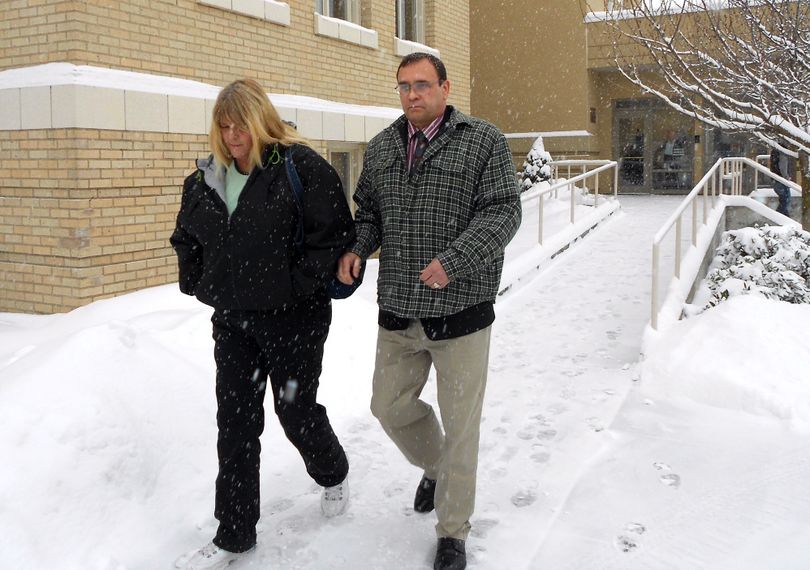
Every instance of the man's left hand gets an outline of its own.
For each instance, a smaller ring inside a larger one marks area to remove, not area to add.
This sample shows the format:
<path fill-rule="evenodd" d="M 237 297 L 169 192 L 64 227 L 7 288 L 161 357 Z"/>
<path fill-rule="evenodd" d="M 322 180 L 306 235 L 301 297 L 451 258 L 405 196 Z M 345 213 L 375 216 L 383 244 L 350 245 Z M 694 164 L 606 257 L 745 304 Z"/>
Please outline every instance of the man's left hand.
<path fill-rule="evenodd" d="M 420 279 L 424 284 L 432 289 L 442 289 L 448 285 L 450 280 L 438 259 L 434 258 L 420 273 Z"/>

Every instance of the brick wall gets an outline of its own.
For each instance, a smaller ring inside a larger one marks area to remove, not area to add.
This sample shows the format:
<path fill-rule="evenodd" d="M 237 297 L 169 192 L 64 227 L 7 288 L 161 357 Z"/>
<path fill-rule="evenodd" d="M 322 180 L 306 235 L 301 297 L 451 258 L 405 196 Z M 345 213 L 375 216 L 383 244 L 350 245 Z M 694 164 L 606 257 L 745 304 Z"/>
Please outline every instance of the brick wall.
<path fill-rule="evenodd" d="M 178 207 L 182 180 L 192 170 L 194 159 L 207 153 L 206 136 L 190 135 L 79 130 L 16 131 L 0 140 L 0 274 L 0 310 L 45 313 L 67 310 L 91 301 L 142 288 L 170 282 L 176 278 L 176 261 L 168 242 Z"/>

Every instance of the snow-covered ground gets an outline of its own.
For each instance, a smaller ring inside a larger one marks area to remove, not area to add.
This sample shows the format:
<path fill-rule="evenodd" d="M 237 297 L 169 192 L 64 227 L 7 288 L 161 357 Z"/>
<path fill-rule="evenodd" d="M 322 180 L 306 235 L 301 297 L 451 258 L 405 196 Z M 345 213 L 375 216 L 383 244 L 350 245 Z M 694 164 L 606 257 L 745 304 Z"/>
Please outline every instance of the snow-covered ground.
<path fill-rule="evenodd" d="M 649 244 L 654 233 L 679 202 L 677 197 L 621 197 L 623 211 L 550 264 L 545 271 L 498 303 L 482 432 L 477 506 L 468 548 L 471 569 L 745 569 L 810 567 L 810 432 L 809 307 L 740 296 L 660 332 L 649 345 L 644 363 L 637 362 L 649 308 Z M 213 486 L 216 470 L 212 343 L 208 309 L 169 285 L 98 302 L 60 316 L 0 315 L 0 569 L 150 570 L 171 567 L 174 557 L 209 540 L 214 533 Z M 258 549 L 232 569 L 424 569 L 432 567 L 435 516 L 414 514 L 411 504 L 420 473 L 407 464 L 368 411 L 376 329 L 373 263 L 364 286 L 350 300 L 335 302 L 320 394 L 351 461 L 351 505 L 345 516 L 326 521 L 319 513 L 319 490 L 308 478 L 298 456 L 271 417 L 263 437 L 262 508 Z"/>

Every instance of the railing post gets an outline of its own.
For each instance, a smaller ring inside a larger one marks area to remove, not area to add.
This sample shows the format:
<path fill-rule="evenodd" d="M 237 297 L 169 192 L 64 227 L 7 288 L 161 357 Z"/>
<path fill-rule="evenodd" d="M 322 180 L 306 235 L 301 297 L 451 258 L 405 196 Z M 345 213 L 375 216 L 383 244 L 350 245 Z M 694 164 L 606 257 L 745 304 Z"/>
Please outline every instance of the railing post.
<path fill-rule="evenodd" d="M 575 196 L 574 192 L 575 186 L 572 184 L 570 182 L 568 186 L 570 195 L 570 223 L 574 225 L 575 219 Z"/>
<path fill-rule="evenodd" d="M 545 195 L 541 194 L 539 197 L 539 214 L 538 237 L 538 242 L 541 246 L 543 245 L 544 221 L 544 209 Z"/>
<path fill-rule="evenodd" d="M 703 190 L 704 199 L 703 202 L 703 224 L 706 225 L 708 221 L 709 200 L 708 189 L 706 183 L 704 183 Z M 712 179 L 713 181 L 713 176 Z"/>
<path fill-rule="evenodd" d="M 599 174 L 594 175 L 595 181 L 594 202 L 594 206 L 595 208 L 598 204 L 599 186 Z"/>
<path fill-rule="evenodd" d="M 614 175 L 614 183 L 613 187 L 614 193 L 614 198 L 617 198 L 618 188 L 618 174 L 619 172 L 618 167 L 618 163 L 614 163 L 613 167 Z"/>
<path fill-rule="evenodd" d="M 651 326 L 653 330 L 657 330 L 658 322 L 658 292 L 659 270 L 659 256 L 660 244 L 656 243 L 653 243 L 652 256 L 652 266 L 651 270 L 652 276 L 651 307 Z"/>
<path fill-rule="evenodd" d="M 675 277 L 680 279 L 681 259 L 681 248 L 682 226 L 682 214 L 678 216 L 676 223 L 676 237 L 675 260 Z"/>

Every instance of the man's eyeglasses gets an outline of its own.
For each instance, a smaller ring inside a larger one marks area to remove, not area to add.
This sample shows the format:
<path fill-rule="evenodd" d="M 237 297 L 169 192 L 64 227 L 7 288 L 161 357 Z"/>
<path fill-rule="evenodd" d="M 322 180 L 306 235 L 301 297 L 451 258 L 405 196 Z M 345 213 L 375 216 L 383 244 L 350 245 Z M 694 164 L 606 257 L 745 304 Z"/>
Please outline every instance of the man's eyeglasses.
<path fill-rule="evenodd" d="M 404 83 L 398 83 L 394 90 L 403 95 L 409 94 L 412 90 L 418 94 L 422 94 L 428 91 L 433 85 L 442 83 L 441 79 L 433 82 L 423 81 L 418 81 L 411 84 L 403 82 Z"/>

